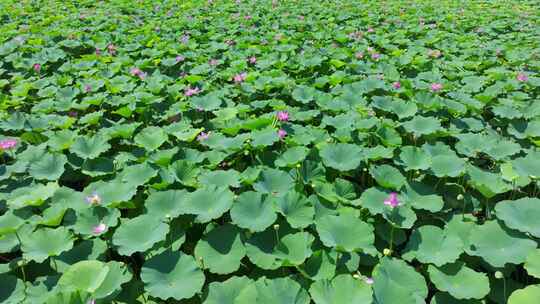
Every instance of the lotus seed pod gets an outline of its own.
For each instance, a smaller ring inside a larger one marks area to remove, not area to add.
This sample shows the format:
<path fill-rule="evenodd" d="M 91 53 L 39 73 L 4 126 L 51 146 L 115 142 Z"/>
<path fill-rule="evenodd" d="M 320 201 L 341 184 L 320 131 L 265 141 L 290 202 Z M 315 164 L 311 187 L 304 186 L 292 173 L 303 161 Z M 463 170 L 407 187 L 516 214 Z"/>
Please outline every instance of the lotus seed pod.
<path fill-rule="evenodd" d="M 494 275 L 496 279 L 502 279 L 504 276 L 502 272 L 498 271 L 496 271 Z"/>
<path fill-rule="evenodd" d="M 383 250 L 383 254 L 386 256 L 387 256 L 391 255 L 392 251 L 390 249 L 386 248 Z"/>
<path fill-rule="evenodd" d="M 457 200 L 461 201 L 461 200 L 465 199 L 464 198 L 462 194 L 458 194 L 457 196 Z"/>
<path fill-rule="evenodd" d="M 279 224 L 274 224 L 276 225 L 273 225 L 274 230 L 279 230 L 280 227 Z"/>
<path fill-rule="evenodd" d="M 296 168 L 300 168 L 302 166 L 300 164 L 296 164 Z"/>

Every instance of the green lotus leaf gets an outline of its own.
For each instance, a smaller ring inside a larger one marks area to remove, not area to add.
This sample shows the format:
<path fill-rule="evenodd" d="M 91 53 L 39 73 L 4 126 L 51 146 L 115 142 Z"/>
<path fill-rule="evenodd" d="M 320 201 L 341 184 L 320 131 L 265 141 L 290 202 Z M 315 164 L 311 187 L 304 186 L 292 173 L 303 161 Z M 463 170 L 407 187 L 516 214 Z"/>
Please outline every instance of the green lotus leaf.
<path fill-rule="evenodd" d="M 131 280 L 132 276 L 131 272 L 129 270 L 124 263 L 113 261 L 108 262 L 103 265 L 109 269 L 106 277 L 97 289 L 93 292 L 92 296 L 99 299 L 104 298 L 122 289 L 121 285 Z"/>
<path fill-rule="evenodd" d="M 0 216 L 0 235 L 3 235 L 11 233 L 16 232 L 19 227 L 22 226 L 25 222 L 24 218 L 13 212 L 7 212 Z"/>
<path fill-rule="evenodd" d="M 321 280 L 312 284 L 309 291 L 313 300 L 316 304 L 322 304 L 345 303 L 357 304 L 372 303 L 372 291 L 371 286 L 361 280 L 353 278 L 351 275 L 345 274 L 341 274 L 330 280 Z"/>
<path fill-rule="evenodd" d="M 410 204 L 412 208 L 416 209 L 420 209 L 427 210 L 431 212 L 437 212 L 441 210 L 444 206 L 444 202 L 441 196 L 437 195 L 433 188 L 423 183 L 413 181 L 406 185 L 406 189 L 404 194 L 406 202 Z"/>
<path fill-rule="evenodd" d="M 477 226 L 471 231 L 468 254 L 478 256 L 483 259 L 491 265 L 495 267 L 504 267 L 506 263 L 515 264 L 519 264 L 524 262 L 526 258 L 536 247 L 536 242 L 528 238 L 521 233 L 509 229 L 503 226 L 500 222 L 492 220 L 486 222 L 482 225 Z"/>
<path fill-rule="evenodd" d="M 524 264 L 524 268 L 526 269 L 528 274 L 536 278 L 540 278 L 540 249 L 537 249 L 533 251 L 528 255 Z"/>
<path fill-rule="evenodd" d="M 413 268 L 403 261 L 398 259 L 384 257 L 373 271 L 373 277 L 374 283 L 373 285 L 374 297 L 377 303 L 383 303 L 424 304 L 428 291 L 424 277 Z"/>
<path fill-rule="evenodd" d="M 80 157 L 84 159 L 93 159 L 99 156 L 103 153 L 108 151 L 112 146 L 108 143 L 109 139 L 107 136 L 98 134 L 93 136 L 82 136 L 77 138 L 72 146 L 71 145 L 70 151 L 74 153 Z"/>
<path fill-rule="evenodd" d="M 214 171 L 208 171 L 199 176 L 199 182 L 202 184 L 207 185 L 211 184 L 220 187 L 235 187 L 235 188 L 240 186 L 240 181 L 241 177 L 239 172 L 234 170 L 216 170 Z"/>
<path fill-rule="evenodd" d="M 35 261 L 41 263 L 49 257 L 57 256 L 73 247 L 73 237 L 67 228 L 63 227 L 59 227 L 55 229 L 47 228 L 38 229 L 28 234 L 21 235 L 21 249 L 23 253 L 23 257 L 26 259 Z"/>
<path fill-rule="evenodd" d="M 90 195 L 96 194 L 102 199 L 100 204 L 108 207 L 111 207 L 119 203 L 128 201 L 136 194 L 137 190 L 137 186 L 126 183 L 116 180 L 106 182 L 102 181 L 95 182 L 87 186 L 83 191 L 85 196 Z"/>
<path fill-rule="evenodd" d="M 479 304 L 486 303 L 482 300 L 469 299 L 465 300 L 459 300 L 453 297 L 447 293 L 441 292 L 437 292 L 433 297 L 430 303 L 431 304 Z"/>
<path fill-rule="evenodd" d="M 58 272 L 63 273 L 72 265 L 78 262 L 85 260 L 101 260 L 105 255 L 105 251 L 107 250 L 107 246 L 106 242 L 98 238 L 93 238 L 95 239 L 85 240 L 77 244 L 71 249 L 62 253 L 50 263 L 52 268 L 56 269 Z"/>
<path fill-rule="evenodd" d="M 508 299 L 508 304 L 534 303 L 539 297 L 540 299 L 540 285 L 536 284 L 538 285 L 530 285 L 522 289 L 517 290 L 512 293 Z"/>
<path fill-rule="evenodd" d="M 285 278 L 267 279 L 265 276 L 255 282 L 256 291 L 257 291 L 256 303 L 265 304 L 310 304 L 310 298 L 307 291 L 302 288 L 300 284 L 290 278 Z"/>
<path fill-rule="evenodd" d="M 409 132 L 413 133 L 418 136 L 431 134 L 441 129 L 441 125 L 439 120 L 433 117 L 415 116 L 412 120 L 402 123 L 403 127 Z"/>
<path fill-rule="evenodd" d="M 30 165 L 29 170 L 30 175 L 36 179 L 43 180 L 49 180 L 53 181 L 59 179 L 64 172 L 64 167 L 67 162 L 67 156 L 60 154 L 45 154 L 42 158 L 35 162 Z"/>
<path fill-rule="evenodd" d="M 308 103 L 314 99 L 318 91 L 314 88 L 307 86 L 306 86 L 301 85 L 296 87 L 292 93 L 292 97 L 296 100 L 301 102 L 305 104 Z"/>
<path fill-rule="evenodd" d="M 239 277 L 234 276 L 222 282 L 213 282 L 208 285 L 208 291 L 202 304 L 243 304 L 256 303 L 256 298 L 257 294 L 253 280 L 243 276 Z"/>
<path fill-rule="evenodd" d="M 394 189 L 398 190 L 405 184 L 406 180 L 399 170 L 392 166 L 388 165 L 382 165 L 378 166 L 372 166 L 369 171 L 370 173 L 377 182 L 377 183 L 386 188 Z"/>
<path fill-rule="evenodd" d="M 168 137 L 166 132 L 161 128 L 153 126 L 149 126 L 140 131 L 134 138 L 135 143 L 139 146 L 144 148 L 148 151 L 153 151 L 160 147 L 164 143 L 167 141 Z"/>
<path fill-rule="evenodd" d="M 384 125 L 377 130 L 376 135 L 381 141 L 383 145 L 393 147 L 397 147 L 402 145 L 402 139 L 400 135 L 395 129 L 394 127 L 389 127 L 391 126 Z"/>
<path fill-rule="evenodd" d="M 405 146 L 401 148 L 401 152 L 399 156 L 401 162 L 405 167 L 406 171 L 415 170 L 424 170 L 428 169 L 431 165 L 432 160 L 430 155 L 420 148 L 412 146 Z"/>
<path fill-rule="evenodd" d="M 329 167 L 342 171 L 347 171 L 356 169 L 360 164 L 363 159 L 363 155 L 360 147 L 356 145 L 350 144 L 338 143 L 340 144 L 329 144 L 320 149 L 319 154 L 322 159 L 324 164 Z"/>
<path fill-rule="evenodd" d="M 275 248 L 273 253 L 285 266 L 292 265 L 297 266 L 302 264 L 306 259 L 310 257 L 312 253 L 311 246 L 314 240 L 314 236 L 307 232 L 297 232 L 299 233 L 288 234 L 280 238 L 280 239 Z"/>
<path fill-rule="evenodd" d="M 207 94 L 203 96 L 196 96 L 190 99 L 190 102 L 193 108 L 203 110 L 210 111 L 214 110 L 219 109 L 221 104 L 222 104 L 222 101 L 218 94 L 210 93 L 212 94 Z"/>
<path fill-rule="evenodd" d="M 540 199 L 527 197 L 512 201 L 507 200 L 499 202 L 495 205 L 495 209 L 497 217 L 504 222 L 507 227 L 523 232 L 528 233 L 536 237 L 540 237 L 540 224 L 534 217 L 540 210 Z"/>
<path fill-rule="evenodd" d="M 81 168 L 82 173 L 89 176 L 94 177 L 110 174 L 114 172 L 114 163 L 111 159 L 103 157 L 97 157 L 99 158 L 85 160 Z"/>
<path fill-rule="evenodd" d="M 436 177 L 455 177 L 459 176 L 464 173 L 465 169 L 465 161 L 462 159 L 454 155 L 437 155 L 432 157 L 432 165 L 430 167 Z"/>
<path fill-rule="evenodd" d="M 455 263 L 437 267 L 429 264 L 428 271 L 431 280 L 439 290 L 448 292 L 451 295 L 457 299 L 483 299 L 490 291 L 489 281 L 486 275 L 475 271 L 465 266 L 464 262 L 457 262 Z"/>
<path fill-rule="evenodd" d="M 410 261 L 414 258 L 423 263 L 430 263 L 439 266 L 456 261 L 463 251 L 463 244 L 460 238 L 453 234 L 449 234 L 444 230 L 436 226 L 425 225 L 415 229 L 412 233 L 402 256 L 406 260 Z"/>
<path fill-rule="evenodd" d="M 274 249 L 277 244 L 277 239 L 280 235 L 279 230 L 276 236 L 276 230 L 272 228 L 269 228 L 262 232 L 253 234 L 245 243 L 246 249 L 246 253 L 250 261 L 257 266 L 263 269 L 271 270 L 279 268 L 281 266 L 281 262 L 278 257 L 274 255 Z"/>
<path fill-rule="evenodd" d="M 318 182 L 317 180 L 312 183 L 312 186 L 319 196 L 331 202 L 336 203 L 340 202 L 341 203 L 356 205 L 357 201 L 353 200 L 356 198 L 356 193 L 354 185 L 350 182 L 341 178 L 337 178 L 333 183 L 329 183 L 325 181 Z"/>
<path fill-rule="evenodd" d="M 276 225 L 262 232 L 253 234 L 245 243 L 247 255 L 251 262 L 263 269 L 275 269 L 281 266 L 296 266 L 302 264 L 312 253 L 311 247 L 314 240 L 313 236 L 306 232 L 295 232 L 288 227 L 285 222 L 280 225 Z"/>
<path fill-rule="evenodd" d="M 256 148 L 267 147 L 272 145 L 280 140 L 277 130 L 271 127 L 270 127 L 260 130 L 255 130 L 250 133 L 252 140 L 251 145 Z"/>
<path fill-rule="evenodd" d="M 336 270 L 336 262 L 338 255 L 336 251 L 323 248 L 318 250 L 314 250 L 311 256 L 298 268 L 301 274 L 310 279 L 314 281 L 325 280 L 331 280 L 335 276 Z"/>
<path fill-rule="evenodd" d="M 274 163 L 277 167 L 291 167 L 302 162 L 306 157 L 309 151 L 310 150 L 303 146 L 299 146 L 295 147 L 292 147 L 288 149 L 275 160 Z"/>
<path fill-rule="evenodd" d="M 536 177 L 540 176 L 540 164 L 538 160 L 540 156 L 540 152 L 532 151 L 523 157 L 517 158 L 512 161 L 512 165 L 521 176 L 528 177 Z"/>
<path fill-rule="evenodd" d="M 92 260 L 84 260 L 76 263 L 70 266 L 60 278 L 57 285 L 61 287 L 66 291 L 80 291 L 90 293 L 94 293 L 103 284 L 111 269 L 107 264 L 100 261 Z"/>
<path fill-rule="evenodd" d="M 373 187 L 364 191 L 359 199 L 359 203 L 361 207 L 368 209 L 370 213 L 374 214 L 382 214 L 386 211 L 386 206 L 384 205 L 384 201 L 389 198 L 390 192 L 391 191 L 375 187 Z M 403 201 L 402 197 L 398 195 L 398 200 Z"/>
<path fill-rule="evenodd" d="M 172 298 L 178 300 L 190 298 L 200 291 L 204 285 L 205 279 L 204 273 L 201 270 L 193 257 L 177 251 L 166 251 L 158 255 L 153 256 L 144 263 L 141 269 L 141 278 L 145 285 L 145 289 L 151 296 L 165 300 Z"/>
<path fill-rule="evenodd" d="M 169 218 L 175 218 L 184 213 L 183 207 L 185 202 L 187 198 L 188 192 L 184 190 L 169 190 L 163 191 L 154 192 L 150 194 L 145 202 L 145 207 L 149 215 L 165 220 Z"/>
<path fill-rule="evenodd" d="M 264 197 L 261 193 L 249 191 L 246 191 L 239 195 L 232 207 L 230 211 L 230 215 L 233 222 L 235 224 L 242 228 L 248 229 L 255 232 L 263 231 L 273 223 L 274 223 L 277 218 L 273 205 L 269 197 Z"/>
<path fill-rule="evenodd" d="M 237 227 L 230 224 L 225 224 L 225 225 L 217 227 L 210 231 L 201 238 L 195 247 L 194 254 L 197 259 L 203 261 L 205 267 L 211 272 L 221 274 L 226 274 L 234 272 L 240 267 L 241 259 L 245 256 L 246 252 L 241 235 L 241 230 Z"/>
<path fill-rule="evenodd" d="M 15 276 L 6 274 L 0 274 L 0 280 L 2 283 L 0 286 L 0 300 L 2 303 L 11 304 L 22 303 L 26 297 L 25 287 L 25 283 L 19 279 Z"/>
<path fill-rule="evenodd" d="M 468 182 L 472 187 L 482 193 L 485 197 L 490 198 L 498 194 L 506 192 L 512 190 L 512 186 L 504 181 L 500 174 L 491 173 L 480 169 L 474 166 L 470 165 L 467 168 L 467 172 L 470 178 Z"/>
<path fill-rule="evenodd" d="M 149 215 L 141 215 L 135 218 L 122 220 L 119 226 L 116 230 L 112 238 L 112 243 L 117 247 L 120 254 L 128 256 L 136 252 L 143 252 L 151 248 L 156 243 L 164 239 L 169 230 L 169 226 L 160 220 L 148 214 Z"/>
<path fill-rule="evenodd" d="M 45 185 L 43 184 L 33 184 L 29 186 L 25 187 L 20 187 L 10 193 L 7 201 L 10 207 L 17 209 L 27 206 L 39 206 L 43 204 L 46 200 L 53 196 L 56 190 L 59 189 L 59 185 L 55 182 L 50 182 Z"/>
<path fill-rule="evenodd" d="M 256 191 L 274 196 L 281 196 L 288 192 L 294 185 L 293 179 L 290 175 L 283 171 L 275 169 L 264 169 L 261 173 L 259 177 L 259 181 L 252 186 Z"/>
<path fill-rule="evenodd" d="M 383 217 L 393 225 L 397 227 L 407 229 L 411 228 L 414 224 L 417 218 L 416 213 L 408 206 L 399 206 L 395 208 L 388 206 L 384 205 L 384 209 L 382 213 Z"/>
<path fill-rule="evenodd" d="M 118 175 L 116 179 L 134 186 L 138 186 L 142 185 L 146 183 L 155 176 L 157 175 L 158 171 L 147 163 L 131 165 L 123 169 Z"/>
<path fill-rule="evenodd" d="M 349 214 L 344 214 L 342 215 L 327 215 L 320 218 L 316 219 L 316 229 L 319 234 L 319 237 L 325 246 L 335 248 L 338 250 L 343 251 L 350 252 L 362 250 L 366 252 L 373 250 L 374 237 L 373 228 L 370 224 L 364 222 L 360 219 Z"/>
<path fill-rule="evenodd" d="M 305 228 L 310 225 L 313 221 L 315 211 L 310 201 L 306 197 L 299 193 L 295 191 L 289 191 L 285 196 L 275 199 L 276 204 L 278 212 L 283 215 L 289 224 L 294 228 Z"/>
<path fill-rule="evenodd" d="M 183 203 L 185 213 L 197 215 L 196 220 L 203 223 L 218 218 L 230 209 L 233 203 L 233 193 L 229 190 L 227 188 L 217 187 L 213 185 L 209 185 L 188 194 L 184 204 Z"/>
<path fill-rule="evenodd" d="M 84 209 L 77 212 L 75 216 L 73 225 L 71 227 L 76 233 L 84 235 L 94 235 L 94 228 L 101 224 L 105 224 L 105 230 L 102 232 L 105 233 L 111 228 L 116 226 L 120 217 L 120 211 L 117 209 L 110 209 L 99 206 Z"/>
<path fill-rule="evenodd" d="M 200 173 L 200 167 L 193 163 L 189 161 L 183 160 L 179 160 L 169 165 L 169 170 L 176 180 L 181 183 L 187 186 L 195 186 L 197 183 L 197 178 Z"/>

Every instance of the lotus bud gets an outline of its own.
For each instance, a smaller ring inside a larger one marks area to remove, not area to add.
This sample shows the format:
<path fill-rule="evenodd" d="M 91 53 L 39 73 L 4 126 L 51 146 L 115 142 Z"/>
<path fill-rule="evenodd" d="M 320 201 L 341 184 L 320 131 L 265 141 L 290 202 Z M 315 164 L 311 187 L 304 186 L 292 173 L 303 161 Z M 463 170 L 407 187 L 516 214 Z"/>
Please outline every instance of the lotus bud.
<path fill-rule="evenodd" d="M 296 168 L 300 168 L 301 166 L 301 164 L 296 164 Z"/>
<path fill-rule="evenodd" d="M 462 194 L 458 194 L 457 196 L 457 200 L 461 201 L 461 200 L 465 199 L 464 198 Z"/>
<path fill-rule="evenodd" d="M 383 254 L 386 256 L 387 256 L 391 255 L 392 251 L 390 249 L 386 248 L 383 250 Z"/>

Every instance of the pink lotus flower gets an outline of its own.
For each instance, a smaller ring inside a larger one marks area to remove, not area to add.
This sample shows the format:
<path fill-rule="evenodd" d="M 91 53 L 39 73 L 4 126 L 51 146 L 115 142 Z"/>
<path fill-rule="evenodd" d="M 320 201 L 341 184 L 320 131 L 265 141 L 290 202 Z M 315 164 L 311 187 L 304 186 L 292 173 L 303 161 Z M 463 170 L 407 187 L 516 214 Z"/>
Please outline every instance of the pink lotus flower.
<path fill-rule="evenodd" d="M 252 64 L 256 64 L 257 60 L 258 59 L 254 56 L 252 56 L 248 58 L 248 63 Z"/>
<path fill-rule="evenodd" d="M 109 44 L 107 47 L 107 49 L 110 55 L 115 55 L 116 53 L 116 46 L 113 45 L 115 44 Z"/>
<path fill-rule="evenodd" d="M 37 63 L 33 65 L 33 68 L 36 73 L 39 73 L 41 69 L 41 64 Z"/>
<path fill-rule="evenodd" d="M 369 285 L 372 285 L 374 282 L 373 278 L 370 277 L 366 277 L 364 281 Z"/>
<path fill-rule="evenodd" d="M 528 76 L 525 74 L 521 72 L 517 74 L 516 79 L 521 82 L 527 82 L 528 80 Z"/>
<path fill-rule="evenodd" d="M 286 137 L 287 136 L 287 132 L 283 129 L 279 129 L 278 131 L 278 135 L 280 139 L 282 139 Z"/>
<path fill-rule="evenodd" d="M 96 48 L 95 51 L 96 56 L 100 56 L 101 54 L 101 50 L 98 48 Z"/>
<path fill-rule="evenodd" d="M 367 47 L 367 51 L 369 52 L 373 52 L 374 50 L 374 48 L 372 47 Z"/>
<path fill-rule="evenodd" d="M 197 140 L 200 142 L 208 139 L 209 137 L 209 133 L 203 132 L 202 132 L 197 136 Z"/>
<path fill-rule="evenodd" d="M 430 57 L 435 58 L 439 58 L 442 54 L 439 50 L 429 50 L 427 54 Z"/>
<path fill-rule="evenodd" d="M 177 63 L 182 62 L 186 59 L 184 58 L 186 57 L 180 55 L 176 56 L 175 60 Z"/>
<path fill-rule="evenodd" d="M 87 304 L 95 304 L 95 300 L 93 299 L 92 299 L 88 301 Z"/>
<path fill-rule="evenodd" d="M 247 20 L 251 20 L 252 18 L 252 16 L 251 15 L 248 15 L 244 16 L 244 19 Z"/>
<path fill-rule="evenodd" d="M 87 93 L 91 92 L 92 89 L 90 85 L 86 84 L 84 87 L 85 92 Z"/>
<path fill-rule="evenodd" d="M 93 233 L 97 235 L 101 234 L 102 233 L 106 230 L 107 226 L 103 223 L 101 223 L 96 226 L 92 228 Z"/>
<path fill-rule="evenodd" d="M 147 74 L 138 68 L 136 67 L 135 67 L 130 70 L 130 74 L 133 76 L 137 76 L 138 77 L 142 80 L 145 78 Z"/>
<path fill-rule="evenodd" d="M 85 198 L 85 200 L 88 204 L 93 205 L 99 205 L 101 202 L 102 201 L 100 196 L 96 193 L 98 192 L 93 192 L 93 193 Z"/>
<path fill-rule="evenodd" d="M 245 72 L 241 72 L 243 73 L 238 74 L 233 77 L 234 82 L 237 83 L 241 83 L 245 81 L 247 77 L 247 73 Z"/>
<path fill-rule="evenodd" d="M 400 89 L 401 87 L 401 83 L 398 81 L 397 81 L 392 84 L 392 85 L 394 89 Z"/>
<path fill-rule="evenodd" d="M 289 113 L 286 111 L 278 111 L 277 114 L 277 118 L 279 121 L 283 121 L 285 122 L 289 120 Z"/>
<path fill-rule="evenodd" d="M 193 95 L 195 95 L 201 92 L 201 90 L 197 87 L 193 88 L 189 87 L 187 87 L 184 93 L 185 96 L 189 97 Z"/>
<path fill-rule="evenodd" d="M 394 192 L 391 192 L 388 198 L 384 200 L 384 204 L 389 206 L 393 208 L 398 206 L 401 205 L 400 201 L 399 201 L 397 196 L 398 194 Z"/>
<path fill-rule="evenodd" d="M 443 87 L 444 86 L 440 83 L 435 83 L 431 84 L 431 90 L 434 92 L 440 91 Z"/>
<path fill-rule="evenodd" d="M 356 52 L 355 55 L 356 59 L 362 59 L 364 57 L 364 53 L 362 52 Z"/>
<path fill-rule="evenodd" d="M 378 53 L 373 53 L 371 56 L 371 57 L 373 60 L 377 60 L 380 59 L 381 55 Z"/>
<path fill-rule="evenodd" d="M 218 65 L 219 61 L 218 63 L 218 60 L 214 59 L 210 59 L 212 60 L 209 60 L 209 65 L 213 66 Z"/>
<path fill-rule="evenodd" d="M 0 150 L 8 150 L 12 149 L 17 145 L 18 141 L 15 139 L 2 139 L 4 140 L 0 140 Z"/>
<path fill-rule="evenodd" d="M 189 35 L 185 34 L 181 37 L 181 40 L 180 38 L 181 43 L 186 44 L 189 42 L 189 37 L 190 39 Z"/>
<path fill-rule="evenodd" d="M 75 111 L 70 111 L 68 114 L 69 117 L 76 118 L 78 115 L 79 114 Z"/>
<path fill-rule="evenodd" d="M 374 29 L 370 27 L 370 28 L 367 29 L 368 34 L 369 33 L 373 33 L 374 31 Z"/>
<path fill-rule="evenodd" d="M 306 18 L 302 15 L 301 15 L 297 17 L 299 18 L 298 19 L 302 21 Z"/>

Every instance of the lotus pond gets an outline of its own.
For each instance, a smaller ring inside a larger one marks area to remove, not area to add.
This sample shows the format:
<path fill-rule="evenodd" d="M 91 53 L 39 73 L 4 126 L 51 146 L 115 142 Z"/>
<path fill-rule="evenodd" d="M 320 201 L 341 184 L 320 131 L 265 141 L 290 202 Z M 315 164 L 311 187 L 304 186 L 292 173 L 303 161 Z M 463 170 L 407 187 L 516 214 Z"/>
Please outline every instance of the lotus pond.
<path fill-rule="evenodd" d="M 486 1 L 366 1 L 255 0 L 251 1 L 87 1 L 3 1 L 0 5 L 0 303 L 27 303 L 352 304 L 458 304 L 462 303 L 533 304 L 540 300 L 540 6 L 537 1 L 500 0 Z"/>

